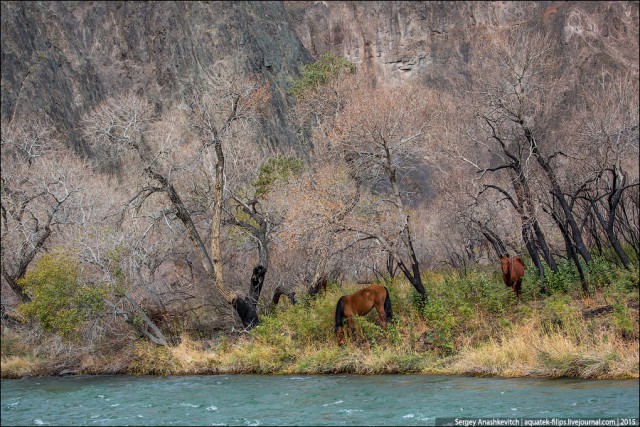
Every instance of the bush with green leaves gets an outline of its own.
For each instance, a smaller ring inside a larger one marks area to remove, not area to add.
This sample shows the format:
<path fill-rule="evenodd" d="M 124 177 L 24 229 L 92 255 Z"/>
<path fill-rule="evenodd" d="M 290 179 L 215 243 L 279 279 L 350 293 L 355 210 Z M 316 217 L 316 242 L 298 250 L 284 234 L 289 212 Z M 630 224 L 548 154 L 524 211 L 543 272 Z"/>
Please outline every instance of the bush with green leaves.
<path fill-rule="evenodd" d="M 307 92 L 327 83 L 331 80 L 338 77 L 343 73 L 355 73 L 356 68 L 354 63 L 343 58 L 330 51 L 322 54 L 318 61 L 301 67 L 301 77 L 293 79 L 291 87 L 290 93 L 296 97 L 301 97 Z"/>
<path fill-rule="evenodd" d="M 283 156 L 269 157 L 266 162 L 261 167 L 259 171 L 258 176 L 253 184 L 255 191 L 255 196 L 259 198 L 267 194 L 276 183 L 281 182 L 286 182 L 290 177 L 299 175 L 302 169 L 302 161 L 293 157 Z"/>
<path fill-rule="evenodd" d="M 78 336 L 85 321 L 104 311 L 104 303 L 105 289 L 80 283 L 78 275 L 78 263 L 73 257 L 61 251 L 46 254 L 36 262 L 34 268 L 25 275 L 19 282 L 25 292 L 31 296 L 31 301 L 21 305 L 20 310 L 24 315 L 37 319 L 46 331 L 54 331 L 67 338 Z"/>
<path fill-rule="evenodd" d="M 579 286 L 580 282 L 579 275 L 574 263 L 572 261 L 565 259 L 559 259 L 557 262 L 557 272 L 554 272 L 545 267 L 545 277 L 547 290 L 552 293 L 569 293 L 581 290 Z"/>
<path fill-rule="evenodd" d="M 543 327 L 545 331 L 549 333 L 557 331 L 563 331 L 569 337 L 578 340 L 580 335 L 580 326 L 583 322 L 579 308 L 574 305 L 570 295 L 558 293 L 550 296 L 544 301 L 544 305 L 541 312 L 544 320 Z"/>
<path fill-rule="evenodd" d="M 630 269 L 622 268 L 604 257 L 595 257 L 589 265 L 587 270 L 589 282 L 597 288 L 602 288 L 624 293 L 629 292 L 637 293 L 638 287 L 640 280 L 640 269 L 638 265 L 632 263 Z"/>

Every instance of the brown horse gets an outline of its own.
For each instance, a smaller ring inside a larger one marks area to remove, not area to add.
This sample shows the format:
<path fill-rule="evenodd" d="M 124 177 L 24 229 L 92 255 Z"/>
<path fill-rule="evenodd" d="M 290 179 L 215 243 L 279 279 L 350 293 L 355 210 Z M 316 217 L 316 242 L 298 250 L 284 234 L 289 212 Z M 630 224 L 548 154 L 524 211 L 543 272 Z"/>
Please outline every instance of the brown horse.
<path fill-rule="evenodd" d="M 347 318 L 352 336 L 354 332 L 354 328 L 353 315 L 365 315 L 371 311 L 374 306 L 377 310 L 380 321 L 382 327 L 386 329 L 386 322 L 393 318 L 391 304 L 387 288 L 378 284 L 373 284 L 362 289 L 350 295 L 342 296 L 339 300 L 336 307 L 334 316 L 335 320 L 335 324 L 334 329 L 339 345 L 343 344 L 344 339 L 343 322 L 345 317 Z"/>
<path fill-rule="evenodd" d="M 516 295 L 518 303 L 520 301 L 521 287 L 525 267 L 522 259 L 518 256 L 509 257 L 505 256 L 501 256 L 501 261 L 502 275 L 505 285 L 512 288 Z"/>

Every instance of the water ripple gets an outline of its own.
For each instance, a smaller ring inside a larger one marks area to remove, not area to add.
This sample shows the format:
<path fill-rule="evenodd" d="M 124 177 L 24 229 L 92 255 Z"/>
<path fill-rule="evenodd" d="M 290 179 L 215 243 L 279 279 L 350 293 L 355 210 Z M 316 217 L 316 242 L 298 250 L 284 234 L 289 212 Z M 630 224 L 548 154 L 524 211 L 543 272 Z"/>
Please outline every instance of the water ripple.
<path fill-rule="evenodd" d="M 342 375 L 282 377 L 278 376 L 238 375 L 237 376 L 131 377 L 39 378 L 35 380 L 2 380 L 1 396 L 2 406 L 0 425 L 91 425 L 102 426 L 125 425 L 300 425 L 379 424 L 416 425 L 433 424 L 435 418 L 453 417 L 462 415 L 470 417 L 556 417 L 597 418 L 638 417 L 639 397 L 637 380 L 598 381 L 507 379 L 485 379 L 423 375 L 357 376 Z M 492 391 L 478 394 L 479 389 Z"/>

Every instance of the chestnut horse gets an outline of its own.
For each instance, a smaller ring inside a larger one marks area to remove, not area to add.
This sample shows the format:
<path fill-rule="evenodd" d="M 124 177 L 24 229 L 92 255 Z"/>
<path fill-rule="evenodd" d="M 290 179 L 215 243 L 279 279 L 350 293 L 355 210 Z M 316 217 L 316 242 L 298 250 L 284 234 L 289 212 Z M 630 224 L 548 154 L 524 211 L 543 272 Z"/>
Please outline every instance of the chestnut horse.
<path fill-rule="evenodd" d="M 501 261 L 502 275 L 505 285 L 512 288 L 516 295 L 518 303 L 520 301 L 521 287 L 525 267 L 522 259 L 518 256 L 509 257 L 505 256 L 501 256 Z"/>
<path fill-rule="evenodd" d="M 343 322 L 345 317 L 347 318 L 352 336 L 354 331 L 353 315 L 365 315 L 371 311 L 375 305 L 380 321 L 382 327 L 386 329 L 386 322 L 392 319 L 392 309 L 388 291 L 386 287 L 378 284 L 372 284 L 350 295 L 342 296 L 338 301 L 334 314 L 335 322 L 334 329 L 339 345 L 343 344 L 344 339 Z"/>

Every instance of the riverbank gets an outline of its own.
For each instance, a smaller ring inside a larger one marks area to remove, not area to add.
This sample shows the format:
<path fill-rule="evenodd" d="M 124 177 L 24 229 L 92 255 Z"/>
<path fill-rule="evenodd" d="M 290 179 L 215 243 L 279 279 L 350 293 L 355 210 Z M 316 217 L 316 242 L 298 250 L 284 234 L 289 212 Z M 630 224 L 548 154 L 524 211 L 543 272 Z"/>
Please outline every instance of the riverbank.
<path fill-rule="evenodd" d="M 337 345 L 333 330 L 333 310 L 339 297 L 360 287 L 330 285 L 325 294 L 291 305 L 283 304 L 262 315 L 260 326 L 247 333 L 215 336 L 202 340 L 183 334 L 178 345 L 168 347 L 157 346 L 147 341 L 126 339 L 105 341 L 96 346 L 84 347 L 65 343 L 55 335 L 46 336 L 35 346 L 10 329 L 3 330 L 1 369 L 2 378 L 75 374 L 179 375 L 236 374 L 242 373 L 302 375 L 319 374 L 398 374 L 410 373 L 510 377 L 566 377 L 592 379 L 639 378 L 638 303 L 637 272 L 618 272 L 606 283 L 599 284 L 588 298 L 581 296 L 577 289 L 556 290 L 551 296 L 539 297 L 534 280 L 525 281 L 522 301 L 517 303 L 512 292 L 501 284 L 495 274 L 476 274 L 463 277 L 430 273 L 426 281 L 430 302 L 422 309 L 410 285 L 403 281 L 388 282 L 395 318 L 386 331 L 376 325 L 376 311 L 356 320 L 356 333 L 341 347 Z"/>

